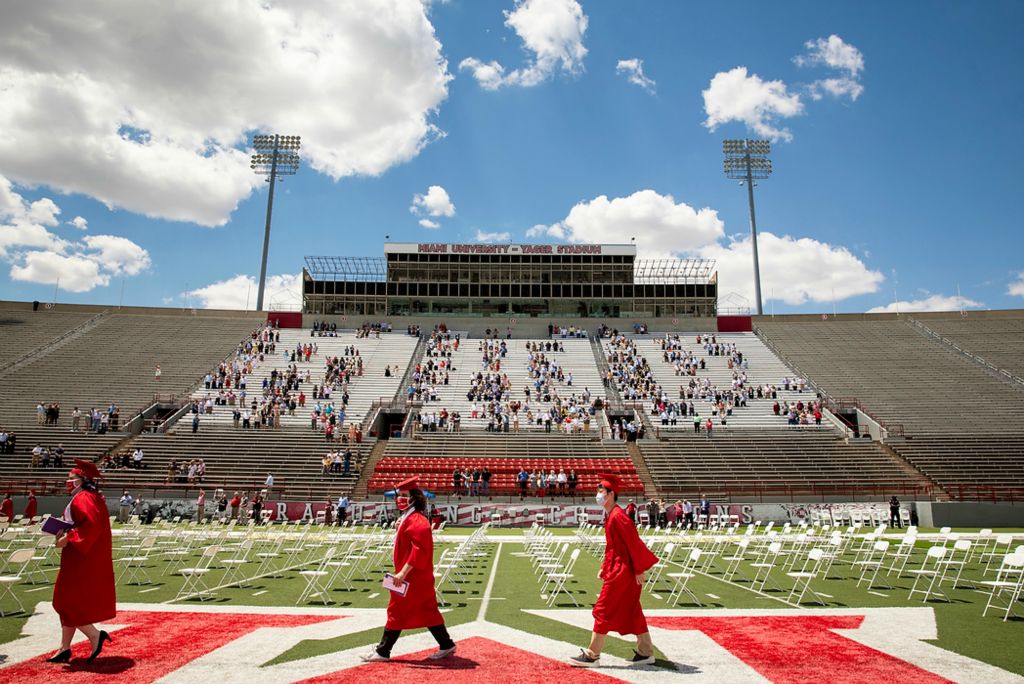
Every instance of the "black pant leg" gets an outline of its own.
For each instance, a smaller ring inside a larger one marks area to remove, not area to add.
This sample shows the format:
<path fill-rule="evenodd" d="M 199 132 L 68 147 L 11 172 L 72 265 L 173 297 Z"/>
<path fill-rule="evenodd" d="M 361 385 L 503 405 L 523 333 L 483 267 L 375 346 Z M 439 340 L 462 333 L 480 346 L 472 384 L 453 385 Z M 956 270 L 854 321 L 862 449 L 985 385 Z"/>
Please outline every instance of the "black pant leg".
<path fill-rule="evenodd" d="M 383 657 L 390 657 L 393 648 L 401 634 L 401 630 L 393 630 L 385 629 L 380 642 L 376 648 L 377 653 Z"/>
<path fill-rule="evenodd" d="M 444 623 L 428 628 L 430 632 L 437 642 L 440 650 L 445 650 L 454 647 L 455 643 L 451 638 Z"/>

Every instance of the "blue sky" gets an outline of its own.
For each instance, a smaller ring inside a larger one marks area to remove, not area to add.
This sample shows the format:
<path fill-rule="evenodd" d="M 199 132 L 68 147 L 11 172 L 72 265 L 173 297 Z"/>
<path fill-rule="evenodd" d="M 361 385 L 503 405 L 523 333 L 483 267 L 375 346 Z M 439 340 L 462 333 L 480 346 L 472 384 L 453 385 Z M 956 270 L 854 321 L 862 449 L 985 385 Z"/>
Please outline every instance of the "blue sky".
<path fill-rule="evenodd" d="M 1024 302 L 1024 244 L 1016 200 L 1024 142 L 1016 131 L 1024 115 L 1023 57 L 1017 33 L 1024 20 L 1021 3 L 719 3 L 558 0 L 416 2 L 412 0 L 276 3 L 244 7 L 233 17 L 220 8 L 134 4 L 128 11 L 113 1 L 93 0 L 73 10 L 100 21 L 100 28 L 51 7 L 19 7 L 0 31 L 0 89 L 0 284 L 0 298 L 50 300 L 59 275 L 58 301 L 118 304 L 143 305 L 244 306 L 255 299 L 267 188 L 247 168 L 247 140 L 258 131 L 303 135 L 304 166 L 278 187 L 270 250 L 268 302 L 284 307 L 295 301 L 295 278 L 307 254 L 380 256 L 385 241 L 472 242 L 479 240 L 628 242 L 635 235 L 641 254 L 712 257 L 719 260 L 720 292 L 732 302 L 752 301 L 745 190 L 722 176 L 722 139 L 771 136 L 775 174 L 756 189 L 765 310 L 778 313 L 882 310 L 898 298 L 902 309 L 1019 308 Z M 158 17 L 163 35 L 149 33 Z M 429 199 L 411 211 L 417 194 Z"/>

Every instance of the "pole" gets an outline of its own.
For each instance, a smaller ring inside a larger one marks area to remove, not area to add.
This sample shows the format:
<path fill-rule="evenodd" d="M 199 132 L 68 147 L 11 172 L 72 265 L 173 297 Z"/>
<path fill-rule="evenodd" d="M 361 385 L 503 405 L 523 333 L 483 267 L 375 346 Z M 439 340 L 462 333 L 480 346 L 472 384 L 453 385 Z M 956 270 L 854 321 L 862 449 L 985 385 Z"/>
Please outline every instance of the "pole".
<path fill-rule="evenodd" d="M 56 280 L 55 284 L 55 288 L 53 300 L 53 304 L 55 305 L 57 299 L 59 287 L 59 282 L 60 278 L 58 277 Z"/>
<path fill-rule="evenodd" d="M 753 188 L 754 184 L 751 167 L 751 160 L 748 152 L 745 157 L 746 164 L 749 213 L 749 218 L 751 233 L 754 276 L 755 294 L 758 316 L 763 315 L 763 310 L 761 292 L 761 285 L 759 267 L 756 224 Z"/>
<path fill-rule="evenodd" d="M 264 239 L 263 244 L 260 277 L 257 297 L 256 310 L 263 311 L 264 295 L 271 223 L 273 200 L 276 177 L 280 136 L 275 134 L 270 176 L 269 181 L 270 185 L 268 196 Z"/>

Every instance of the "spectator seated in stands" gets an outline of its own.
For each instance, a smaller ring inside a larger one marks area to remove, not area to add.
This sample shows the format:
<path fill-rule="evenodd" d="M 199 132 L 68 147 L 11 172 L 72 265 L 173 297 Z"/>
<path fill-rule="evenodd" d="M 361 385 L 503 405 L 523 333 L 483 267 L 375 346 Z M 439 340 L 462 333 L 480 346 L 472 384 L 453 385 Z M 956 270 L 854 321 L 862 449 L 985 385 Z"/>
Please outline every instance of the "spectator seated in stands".
<path fill-rule="evenodd" d="M 337 323 L 328 323 L 325 321 L 314 321 L 311 331 L 311 337 L 332 337 L 337 336 Z"/>

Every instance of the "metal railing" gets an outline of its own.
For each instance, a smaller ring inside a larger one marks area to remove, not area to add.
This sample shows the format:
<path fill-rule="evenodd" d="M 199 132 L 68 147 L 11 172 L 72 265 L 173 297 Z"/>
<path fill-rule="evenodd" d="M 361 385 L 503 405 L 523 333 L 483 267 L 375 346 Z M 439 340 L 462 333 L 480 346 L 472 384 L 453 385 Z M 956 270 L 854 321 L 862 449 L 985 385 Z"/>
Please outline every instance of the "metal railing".
<path fill-rule="evenodd" d="M 979 355 L 975 354 L 964 348 L 952 340 L 934 331 L 917 319 L 910 318 L 907 322 L 908 325 L 916 326 L 918 330 L 940 342 L 964 357 L 974 362 L 1001 379 L 1012 384 L 1018 389 L 1024 390 L 1024 379 L 1001 367 L 988 361 Z"/>

